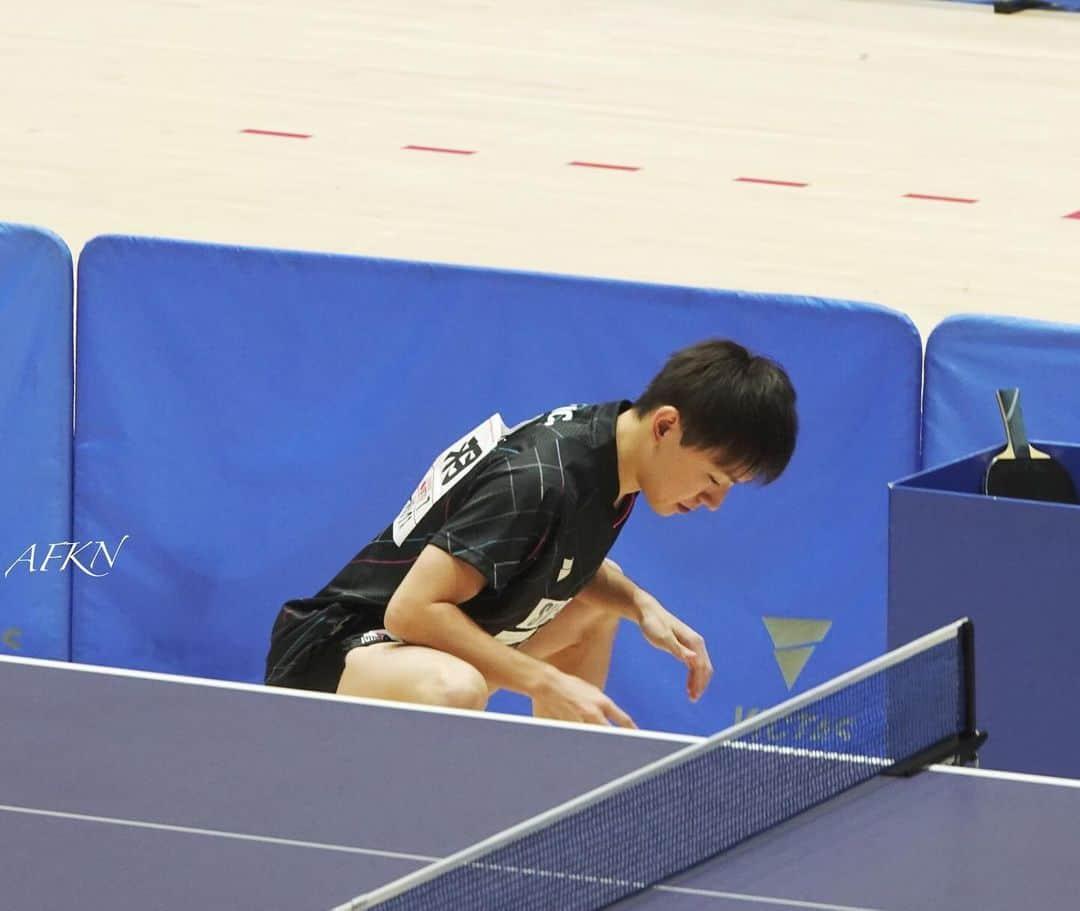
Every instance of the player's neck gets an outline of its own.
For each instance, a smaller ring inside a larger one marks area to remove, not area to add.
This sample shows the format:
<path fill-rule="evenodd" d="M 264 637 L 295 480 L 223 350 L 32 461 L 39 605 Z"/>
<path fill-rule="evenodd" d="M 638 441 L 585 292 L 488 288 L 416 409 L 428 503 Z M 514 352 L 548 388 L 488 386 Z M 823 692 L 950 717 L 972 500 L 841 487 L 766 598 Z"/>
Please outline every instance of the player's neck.
<path fill-rule="evenodd" d="M 633 408 L 621 413 L 617 418 L 615 432 L 619 481 L 619 491 L 615 502 L 617 503 L 628 495 L 640 491 L 641 487 L 638 478 L 642 434 L 647 430 Z"/>

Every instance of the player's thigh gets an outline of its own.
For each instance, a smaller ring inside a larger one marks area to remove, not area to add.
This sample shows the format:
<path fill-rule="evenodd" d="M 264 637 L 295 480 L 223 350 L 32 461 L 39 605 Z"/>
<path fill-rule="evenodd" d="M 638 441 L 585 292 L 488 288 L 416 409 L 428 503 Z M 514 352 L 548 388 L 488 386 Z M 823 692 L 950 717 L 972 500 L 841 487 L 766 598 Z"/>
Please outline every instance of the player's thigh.
<path fill-rule="evenodd" d="M 570 601 L 557 615 L 518 647 L 518 651 L 544 661 L 569 648 L 584 645 L 590 645 L 610 649 L 620 617 L 613 612 L 593 606 L 582 600 L 575 599 Z"/>
<path fill-rule="evenodd" d="M 420 646 L 397 643 L 382 643 L 353 648 L 346 654 L 345 665 L 337 690 L 338 694 L 442 706 L 482 709 L 486 703 L 489 689 L 483 675 L 467 662 L 447 653 Z"/>

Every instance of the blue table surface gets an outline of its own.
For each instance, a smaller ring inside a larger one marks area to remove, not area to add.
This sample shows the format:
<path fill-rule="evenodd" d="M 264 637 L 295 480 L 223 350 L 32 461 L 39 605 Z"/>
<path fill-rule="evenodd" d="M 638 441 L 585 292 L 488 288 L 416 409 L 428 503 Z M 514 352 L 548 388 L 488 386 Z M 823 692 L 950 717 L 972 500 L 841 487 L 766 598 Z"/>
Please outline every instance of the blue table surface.
<path fill-rule="evenodd" d="M 0 758 L 0 881 L 5 910 L 63 907 L 168 911 L 198 907 L 261 911 L 330 908 L 693 742 L 693 738 L 629 733 L 472 713 L 439 712 L 338 698 L 0 658 L 0 724 L 5 736 Z M 1080 890 L 1080 782 L 1006 778 L 954 770 L 932 770 L 910 779 L 878 778 L 658 887 L 620 903 L 619 907 L 753 911 L 757 909 L 994 909 L 1068 906 Z"/>

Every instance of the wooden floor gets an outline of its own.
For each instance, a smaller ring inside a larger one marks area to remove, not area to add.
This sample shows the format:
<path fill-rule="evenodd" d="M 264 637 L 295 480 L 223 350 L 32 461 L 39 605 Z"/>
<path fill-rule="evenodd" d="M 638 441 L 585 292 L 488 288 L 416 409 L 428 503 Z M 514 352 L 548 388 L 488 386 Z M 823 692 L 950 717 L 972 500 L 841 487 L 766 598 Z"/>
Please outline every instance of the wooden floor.
<path fill-rule="evenodd" d="M 56 0 L 48 5 L 7 3 L 0 38 L 0 220 L 41 224 L 59 232 L 76 251 L 95 233 L 124 232 L 858 299 L 881 303 L 910 313 L 924 335 L 947 313 L 982 311 L 1080 322 L 1080 216 L 1080 154 L 1080 15 L 1038 12 L 995 17 L 986 6 L 923 0 L 552 0 Z M 310 138 L 244 133 L 245 129 L 307 134 Z M 404 148 L 412 145 L 474 152 L 467 155 Z M 639 170 L 574 166 L 574 160 Z M 907 198 L 906 193 L 977 202 Z M 806 185 L 747 183 L 738 177 Z"/>

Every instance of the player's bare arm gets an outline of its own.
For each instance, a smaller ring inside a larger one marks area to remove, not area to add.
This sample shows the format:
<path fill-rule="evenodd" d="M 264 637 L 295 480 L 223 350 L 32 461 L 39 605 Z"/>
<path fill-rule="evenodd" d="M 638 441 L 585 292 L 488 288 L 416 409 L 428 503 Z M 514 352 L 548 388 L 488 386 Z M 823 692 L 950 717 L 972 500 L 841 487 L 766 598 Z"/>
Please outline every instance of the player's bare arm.
<path fill-rule="evenodd" d="M 702 636 L 663 607 L 657 599 L 628 578 L 614 561 L 606 560 L 593 579 L 577 597 L 602 608 L 614 611 L 636 623 L 641 629 L 643 636 L 654 646 L 673 655 L 688 666 L 687 694 L 692 701 L 697 701 L 705 691 L 713 675 L 713 669 L 705 642 Z"/>
<path fill-rule="evenodd" d="M 482 629 L 458 607 L 477 594 L 486 582 L 481 572 L 436 547 L 428 546 L 422 552 L 390 600 L 385 615 L 386 629 L 397 638 L 412 645 L 420 645 L 450 654 L 468 663 L 484 676 L 492 688 L 505 688 L 543 702 L 549 714 L 562 719 L 590 723 L 612 723 L 626 727 L 634 727 L 633 720 L 597 687 L 498 641 Z"/>

